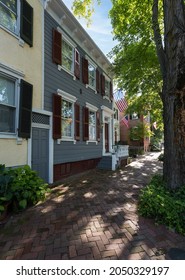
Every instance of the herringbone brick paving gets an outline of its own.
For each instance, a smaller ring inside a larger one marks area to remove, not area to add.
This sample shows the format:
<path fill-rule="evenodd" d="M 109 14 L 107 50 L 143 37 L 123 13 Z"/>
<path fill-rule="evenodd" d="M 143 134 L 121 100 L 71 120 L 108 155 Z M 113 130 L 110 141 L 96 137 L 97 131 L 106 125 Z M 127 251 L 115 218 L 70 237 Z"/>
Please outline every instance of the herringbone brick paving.
<path fill-rule="evenodd" d="M 28 209 L 24 212 L 9 218 L 6 223 L 0 225 L 0 259 L 35 260 L 42 260 L 46 259 L 57 260 L 71 260 L 108 259 L 143 260 L 150 259 L 154 260 L 161 259 L 170 259 L 168 252 L 170 248 L 185 248 L 185 237 L 168 230 L 165 226 L 154 225 L 154 221 L 140 217 L 137 212 L 137 207 L 139 190 L 149 182 L 152 175 L 162 171 L 162 164 L 157 159 L 159 153 L 150 153 L 137 159 L 129 165 L 115 172 L 95 170 L 85 173 L 80 176 L 67 179 L 64 183 L 53 188 L 51 193 L 46 201 Z"/>

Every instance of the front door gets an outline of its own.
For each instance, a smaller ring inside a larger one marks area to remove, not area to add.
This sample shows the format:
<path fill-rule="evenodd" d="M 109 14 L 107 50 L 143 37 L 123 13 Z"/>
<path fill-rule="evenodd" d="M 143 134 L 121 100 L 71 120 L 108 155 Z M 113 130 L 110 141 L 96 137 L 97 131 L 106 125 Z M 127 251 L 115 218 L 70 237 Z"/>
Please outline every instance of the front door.
<path fill-rule="evenodd" d="M 107 123 L 105 123 L 105 152 L 108 153 L 109 151 L 109 124 Z"/>
<path fill-rule="evenodd" d="M 32 169 L 36 171 L 37 171 L 38 175 L 46 182 L 48 182 L 49 178 L 49 129 L 37 128 L 33 127 L 32 130 Z"/>

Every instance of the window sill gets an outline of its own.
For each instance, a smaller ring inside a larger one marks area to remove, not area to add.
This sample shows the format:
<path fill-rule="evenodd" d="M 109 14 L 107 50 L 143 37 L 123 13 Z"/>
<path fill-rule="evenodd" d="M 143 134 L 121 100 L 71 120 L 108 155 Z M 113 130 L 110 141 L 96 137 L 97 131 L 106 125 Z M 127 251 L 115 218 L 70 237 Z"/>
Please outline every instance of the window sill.
<path fill-rule="evenodd" d="M 98 145 L 98 141 L 88 140 L 87 142 L 86 140 L 86 145 L 88 145 L 90 143 L 96 143 L 94 144 Z"/>
<path fill-rule="evenodd" d="M 5 139 L 16 140 L 17 145 L 21 145 L 23 141 L 23 139 L 18 137 L 16 134 L 6 134 L 0 133 L 0 139 Z"/>
<path fill-rule="evenodd" d="M 64 70 L 62 71 L 64 71 L 73 77 L 73 80 L 76 80 L 76 78 L 74 74 L 61 65 L 58 65 L 58 71 Z"/>
<path fill-rule="evenodd" d="M 110 104 L 111 102 L 111 101 L 109 97 L 107 96 L 103 96 L 103 99 L 105 99 L 109 101 Z"/>
<path fill-rule="evenodd" d="M 88 84 L 86 84 L 86 88 L 89 88 L 95 92 L 96 95 L 97 93 L 97 92 L 94 87 Z"/>
<path fill-rule="evenodd" d="M 73 142 L 73 144 L 76 144 L 77 141 L 73 139 L 68 139 L 62 138 L 64 139 L 59 139 L 57 140 L 57 144 L 60 145 L 62 141 L 63 142 Z"/>
<path fill-rule="evenodd" d="M 0 28 L 4 30 L 4 31 L 8 33 L 12 36 L 16 38 L 19 42 L 19 45 L 22 47 L 24 47 L 25 42 L 24 41 L 24 40 L 19 37 L 19 35 L 11 31 L 7 28 L 2 25 L 0 25 Z"/>

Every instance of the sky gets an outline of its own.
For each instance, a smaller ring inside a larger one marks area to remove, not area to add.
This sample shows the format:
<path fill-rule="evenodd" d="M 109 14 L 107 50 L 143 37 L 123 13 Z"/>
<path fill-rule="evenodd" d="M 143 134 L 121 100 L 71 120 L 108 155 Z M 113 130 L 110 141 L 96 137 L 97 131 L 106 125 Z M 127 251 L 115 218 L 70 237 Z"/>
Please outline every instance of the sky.
<path fill-rule="evenodd" d="M 108 15 L 108 13 L 112 6 L 112 4 L 110 0 L 101 0 L 101 5 L 95 5 L 95 12 L 93 16 L 92 17 L 92 23 L 88 28 L 86 21 L 83 19 L 77 19 L 86 31 L 95 42 L 105 55 L 107 55 L 112 49 L 116 44 L 116 41 L 113 40 L 111 21 Z M 71 8 L 73 0 L 63 0 L 64 4 L 71 10 Z"/>

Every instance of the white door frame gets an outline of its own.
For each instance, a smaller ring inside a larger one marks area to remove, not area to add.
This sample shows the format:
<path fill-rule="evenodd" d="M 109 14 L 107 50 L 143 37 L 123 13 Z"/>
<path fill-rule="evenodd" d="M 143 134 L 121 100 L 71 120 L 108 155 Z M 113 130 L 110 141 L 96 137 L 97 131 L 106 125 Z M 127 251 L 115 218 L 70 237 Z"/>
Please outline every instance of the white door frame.
<path fill-rule="evenodd" d="M 101 106 L 102 114 L 102 120 L 103 134 L 102 133 L 103 140 L 103 149 L 102 154 L 103 156 L 110 155 L 113 151 L 113 121 L 114 111 L 109 108 L 105 106 Z M 106 153 L 105 148 L 105 123 L 108 123 L 109 127 L 108 126 L 109 134 L 109 153 Z"/>
<path fill-rule="evenodd" d="M 52 113 L 44 110 L 33 109 L 32 113 L 37 113 L 49 116 L 49 125 L 40 124 L 38 123 L 33 123 L 32 121 L 32 127 L 38 128 L 48 129 L 49 131 L 49 160 L 48 165 L 49 171 L 49 175 L 48 177 L 49 183 L 53 183 L 53 147 L 54 144 L 52 134 Z M 31 168 L 32 150 L 32 131 L 31 132 L 31 138 L 29 139 L 28 140 L 28 163 L 27 163 Z M 31 127 L 31 131 L 32 129 Z"/>

